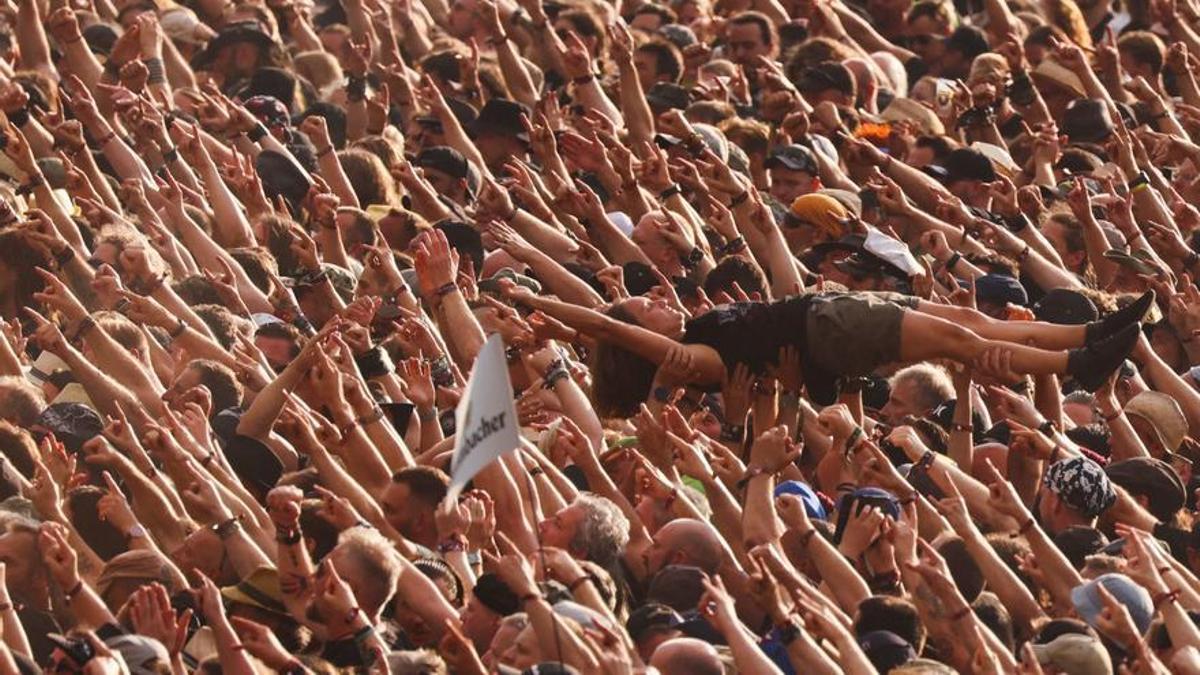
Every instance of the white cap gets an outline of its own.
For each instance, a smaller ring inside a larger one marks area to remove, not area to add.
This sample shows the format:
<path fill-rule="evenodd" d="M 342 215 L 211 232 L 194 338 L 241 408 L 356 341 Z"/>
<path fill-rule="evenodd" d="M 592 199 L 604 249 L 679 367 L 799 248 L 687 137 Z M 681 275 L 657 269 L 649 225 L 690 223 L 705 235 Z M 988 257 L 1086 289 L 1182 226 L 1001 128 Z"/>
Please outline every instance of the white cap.
<path fill-rule="evenodd" d="M 176 7 L 165 11 L 160 16 L 160 21 L 164 34 L 174 41 L 194 45 L 204 45 L 216 35 L 215 30 L 200 21 L 192 10 L 182 7 Z"/>

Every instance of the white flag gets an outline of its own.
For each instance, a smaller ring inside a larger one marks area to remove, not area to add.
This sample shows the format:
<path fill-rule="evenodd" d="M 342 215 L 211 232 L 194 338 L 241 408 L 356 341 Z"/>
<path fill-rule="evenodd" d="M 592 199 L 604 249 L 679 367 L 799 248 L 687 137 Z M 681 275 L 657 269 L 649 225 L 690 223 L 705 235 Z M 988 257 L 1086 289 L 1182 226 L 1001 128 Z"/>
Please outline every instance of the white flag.
<path fill-rule="evenodd" d="M 456 412 L 456 440 L 451 466 L 451 480 L 447 496 L 453 499 L 478 472 L 494 460 L 519 447 L 519 428 L 502 336 L 492 333 L 479 353 Z"/>

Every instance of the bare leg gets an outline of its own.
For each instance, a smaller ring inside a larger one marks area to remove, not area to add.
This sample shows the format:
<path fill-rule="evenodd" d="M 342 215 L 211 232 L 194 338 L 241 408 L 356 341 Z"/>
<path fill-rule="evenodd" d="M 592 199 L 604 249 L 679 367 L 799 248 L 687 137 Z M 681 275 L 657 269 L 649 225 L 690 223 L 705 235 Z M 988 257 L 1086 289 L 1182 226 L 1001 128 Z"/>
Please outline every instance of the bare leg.
<path fill-rule="evenodd" d="M 973 309 L 936 303 L 921 301 L 916 311 L 943 319 L 972 331 L 982 338 L 1035 346 L 1045 349 L 1057 350 L 1081 347 L 1085 345 L 1086 325 L 1061 325 L 1042 322 L 997 320 Z"/>
<path fill-rule="evenodd" d="M 985 350 L 992 347 L 1002 347 L 1011 351 L 1012 357 L 1011 365 L 1016 372 L 1027 374 L 1062 374 L 1067 371 L 1068 353 L 1062 350 L 1046 350 L 997 339 L 986 339 L 963 326 L 942 318 L 916 311 L 906 311 L 901 325 L 901 360 L 911 362 L 942 358 L 952 359 L 969 365 L 974 363 Z"/>

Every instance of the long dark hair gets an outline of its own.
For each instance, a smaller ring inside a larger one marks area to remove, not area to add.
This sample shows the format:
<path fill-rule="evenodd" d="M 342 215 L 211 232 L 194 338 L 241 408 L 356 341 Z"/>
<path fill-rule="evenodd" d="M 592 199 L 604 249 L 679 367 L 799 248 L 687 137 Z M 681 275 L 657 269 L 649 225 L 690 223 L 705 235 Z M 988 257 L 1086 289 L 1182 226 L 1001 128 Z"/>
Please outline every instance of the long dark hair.
<path fill-rule="evenodd" d="M 602 418 L 629 417 L 636 414 L 650 392 L 657 369 L 654 363 L 615 343 L 600 340 L 593 352 L 591 366 L 593 378 L 592 395 L 594 407 Z M 606 315 L 613 319 L 636 325 L 637 321 L 627 309 L 618 304 L 606 310 Z"/>

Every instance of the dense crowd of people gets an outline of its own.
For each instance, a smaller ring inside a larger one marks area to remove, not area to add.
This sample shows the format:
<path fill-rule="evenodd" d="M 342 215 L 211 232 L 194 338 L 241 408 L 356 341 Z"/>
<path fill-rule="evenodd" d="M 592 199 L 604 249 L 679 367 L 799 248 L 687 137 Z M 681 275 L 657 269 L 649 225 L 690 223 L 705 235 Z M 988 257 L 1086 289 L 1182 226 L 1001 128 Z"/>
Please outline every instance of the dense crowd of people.
<path fill-rule="evenodd" d="M 1200 673 L 1200 442 L 1200 3 L 1193 0 L 448 0 L 3 0 L 0 4 L 0 659 L 0 673 L 578 673 L 690 675 L 790 673 Z M 468 407 L 512 409 L 520 443 L 452 487 Z M 506 361 L 513 400 L 467 386 L 477 363 Z"/>

